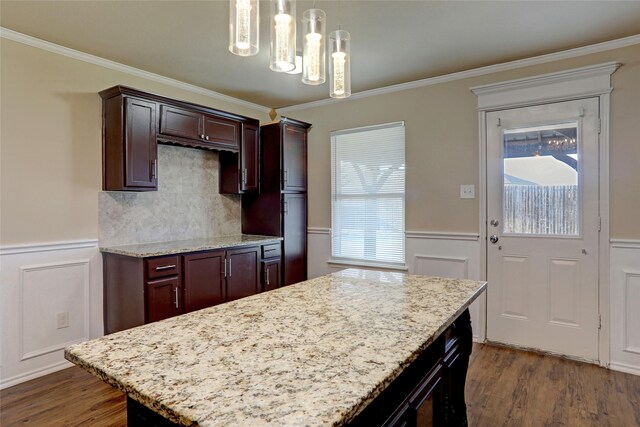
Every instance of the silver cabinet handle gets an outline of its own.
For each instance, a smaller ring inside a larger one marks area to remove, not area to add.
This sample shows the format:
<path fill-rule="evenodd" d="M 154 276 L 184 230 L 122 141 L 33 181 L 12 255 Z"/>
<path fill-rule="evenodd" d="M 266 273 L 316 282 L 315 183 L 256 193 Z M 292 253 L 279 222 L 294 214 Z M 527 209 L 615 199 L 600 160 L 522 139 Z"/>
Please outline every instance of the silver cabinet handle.
<path fill-rule="evenodd" d="M 178 291 L 178 287 L 175 287 L 175 308 L 179 308 L 179 302 L 178 297 L 179 299 Z"/>
<path fill-rule="evenodd" d="M 174 268 L 176 268 L 176 265 L 167 265 L 165 266 L 161 266 L 155 267 L 155 270 L 158 271 L 166 270 Z"/>
<path fill-rule="evenodd" d="M 152 161 L 151 170 L 151 175 L 152 179 L 156 179 L 157 175 L 157 159 L 155 159 Z"/>
<path fill-rule="evenodd" d="M 232 275 L 231 260 L 231 258 L 229 258 L 229 277 L 233 276 Z"/>
<path fill-rule="evenodd" d="M 499 239 L 497 235 L 491 235 L 489 239 L 492 244 L 496 244 L 497 243 Z"/>
<path fill-rule="evenodd" d="M 225 257 L 224 262 L 224 276 L 226 279 L 227 275 L 227 261 Z"/>
<path fill-rule="evenodd" d="M 205 140 L 209 141 L 209 136 L 204 136 Z"/>
<path fill-rule="evenodd" d="M 499 221 L 495 219 L 493 219 L 490 221 L 490 225 L 494 227 L 497 227 L 499 225 Z"/>
<path fill-rule="evenodd" d="M 285 199 L 284 204 L 284 214 L 287 215 L 288 213 L 288 203 Z"/>
<path fill-rule="evenodd" d="M 288 179 L 288 169 L 287 167 L 284 171 L 284 182 L 287 183 Z"/>
<path fill-rule="evenodd" d="M 267 266 L 266 271 L 266 284 L 268 285 L 270 284 L 269 279 L 269 269 Z"/>
<path fill-rule="evenodd" d="M 247 180 L 248 172 L 246 168 L 244 170 L 243 168 L 242 174 L 243 184 L 247 185 Z"/>
<path fill-rule="evenodd" d="M 202 134 L 200 135 L 199 135 L 201 139 L 204 139 L 206 137 L 204 136 L 206 135 Z"/>

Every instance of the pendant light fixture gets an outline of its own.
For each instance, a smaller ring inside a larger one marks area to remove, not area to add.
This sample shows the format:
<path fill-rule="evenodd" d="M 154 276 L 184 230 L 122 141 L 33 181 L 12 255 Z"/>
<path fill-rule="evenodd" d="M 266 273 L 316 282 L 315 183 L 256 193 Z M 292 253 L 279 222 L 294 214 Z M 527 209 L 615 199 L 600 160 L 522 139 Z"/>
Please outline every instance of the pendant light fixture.
<path fill-rule="evenodd" d="M 296 5 L 295 0 L 271 0 L 271 19 L 270 23 L 271 31 L 271 40 L 270 69 L 279 72 L 286 72 L 295 69 L 296 43 Z"/>
<path fill-rule="evenodd" d="M 259 51 L 259 0 L 230 0 L 229 37 L 229 51 L 240 56 L 251 56 L 256 55 Z"/>
<path fill-rule="evenodd" d="M 331 33 L 329 37 L 330 49 L 330 72 L 331 76 L 330 83 L 330 97 L 335 98 L 348 98 L 351 94 L 350 52 L 350 36 L 349 32 L 342 30 L 338 30 Z"/>
<path fill-rule="evenodd" d="M 323 84 L 326 79 L 325 73 L 326 67 L 326 15 L 324 11 L 315 8 L 304 11 L 303 18 L 303 63 L 302 82 L 309 85 L 316 85 Z"/>

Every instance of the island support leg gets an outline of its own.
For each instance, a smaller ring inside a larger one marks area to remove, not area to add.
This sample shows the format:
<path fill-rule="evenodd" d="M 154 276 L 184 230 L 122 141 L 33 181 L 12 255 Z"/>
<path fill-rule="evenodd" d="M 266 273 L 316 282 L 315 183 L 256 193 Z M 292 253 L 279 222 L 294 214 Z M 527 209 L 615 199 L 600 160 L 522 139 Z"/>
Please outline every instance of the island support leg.
<path fill-rule="evenodd" d="M 453 378 L 450 378 L 451 390 L 445 425 L 449 426 L 462 427 L 468 426 L 467 415 L 467 410 L 465 396 L 465 387 L 470 355 L 472 351 L 472 328 L 469 310 L 467 308 L 456 320 L 453 325 L 459 338 L 459 354 L 456 368 L 450 371 Z"/>

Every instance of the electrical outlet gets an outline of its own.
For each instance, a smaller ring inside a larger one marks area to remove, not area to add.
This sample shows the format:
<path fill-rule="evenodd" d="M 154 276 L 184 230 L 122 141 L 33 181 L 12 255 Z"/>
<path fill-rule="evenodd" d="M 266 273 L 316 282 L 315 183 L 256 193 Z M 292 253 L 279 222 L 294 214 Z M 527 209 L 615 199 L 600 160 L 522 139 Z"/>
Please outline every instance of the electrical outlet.
<path fill-rule="evenodd" d="M 471 199 L 475 198 L 475 185 L 460 185 L 460 198 L 465 199 Z"/>
<path fill-rule="evenodd" d="M 69 327 L 69 313 L 67 312 L 60 312 L 62 313 L 57 313 L 56 318 L 56 328 L 59 329 L 65 328 Z"/>

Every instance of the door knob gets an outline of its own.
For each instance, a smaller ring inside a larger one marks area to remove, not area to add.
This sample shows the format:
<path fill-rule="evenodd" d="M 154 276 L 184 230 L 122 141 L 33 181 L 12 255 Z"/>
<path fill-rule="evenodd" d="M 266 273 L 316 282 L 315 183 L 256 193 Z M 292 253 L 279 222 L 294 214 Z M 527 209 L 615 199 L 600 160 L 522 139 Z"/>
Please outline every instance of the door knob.
<path fill-rule="evenodd" d="M 490 236 L 490 241 L 492 244 L 496 244 L 497 243 L 499 239 L 497 235 L 494 235 Z"/>
<path fill-rule="evenodd" d="M 493 219 L 490 221 L 490 225 L 494 227 L 497 227 L 499 225 L 499 221 L 495 219 Z"/>

